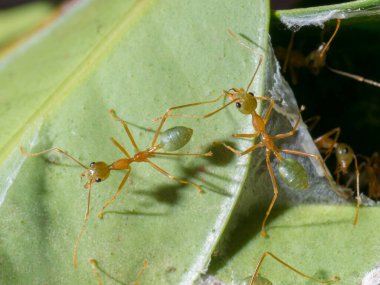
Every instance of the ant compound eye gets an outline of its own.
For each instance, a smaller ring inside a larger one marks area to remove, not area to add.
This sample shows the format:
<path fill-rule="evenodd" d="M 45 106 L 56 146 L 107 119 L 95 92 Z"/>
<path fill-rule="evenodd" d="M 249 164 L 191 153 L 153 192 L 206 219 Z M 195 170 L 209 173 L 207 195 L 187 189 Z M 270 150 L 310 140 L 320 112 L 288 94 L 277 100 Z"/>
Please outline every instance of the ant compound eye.
<path fill-rule="evenodd" d="M 96 162 L 91 162 L 90 165 L 90 167 L 93 167 L 95 163 Z"/>
<path fill-rule="evenodd" d="M 99 183 L 100 182 L 102 181 L 101 178 L 96 178 L 96 180 L 95 181 Z"/>
<path fill-rule="evenodd" d="M 346 146 L 343 150 L 343 153 L 346 154 L 350 151 L 349 150 Z"/>
<path fill-rule="evenodd" d="M 236 102 L 236 106 L 237 108 L 241 108 L 241 103 L 240 102 Z"/>
<path fill-rule="evenodd" d="M 254 93 L 253 92 L 249 92 L 248 94 L 254 97 Z"/>

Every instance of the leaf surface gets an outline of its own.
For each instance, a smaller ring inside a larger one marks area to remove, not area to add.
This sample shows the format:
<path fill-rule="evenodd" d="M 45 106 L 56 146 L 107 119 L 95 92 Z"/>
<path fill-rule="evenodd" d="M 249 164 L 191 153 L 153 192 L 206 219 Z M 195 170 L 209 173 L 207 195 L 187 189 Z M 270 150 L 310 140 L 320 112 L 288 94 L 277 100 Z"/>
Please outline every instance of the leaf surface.
<path fill-rule="evenodd" d="M 229 141 L 231 133 L 251 131 L 250 120 L 232 109 L 221 113 L 207 120 L 170 119 L 165 126 L 185 125 L 194 129 L 193 138 L 183 152 L 204 152 L 214 148 L 215 158 L 156 158 L 155 162 L 171 174 L 203 185 L 206 193 L 201 196 L 193 187 L 181 185 L 169 179 L 145 164 L 132 164 L 132 174 L 121 194 L 105 213 L 103 220 L 98 220 L 96 216 L 102 206 L 116 191 L 124 173 L 113 173 L 107 181 L 95 185 L 92 194 L 90 217 L 86 231 L 79 245 L 77 272 L 73 270 L 73 248 L 83 222 L 87 195 L 78 176 L 84 169 L 58 154 L 52 153 L 36 158 L 23 158 L 19 151 L 19 145 L 34 152 L 54 147 L 62 148 L 87 165 L 92 161 L 105 161 L 109 163 L 123 156 L 108 139 L 113 136 L 133 154 L 133 149 L 121 125 L 109 116 L 108 110 L 112 108 L 129 123 L 137 143 L 143 149 L 149 146 L 158 125 L 150 120 L 163 114 L 168 107 L 215 98 L 223 89 L 246 86 L 257 63 L 258 55 L 264 55 L 267 45 L 269 13 L 267 1 L 189 1 L 124 1 L 85 1 L 63 20 L 42 35 L 38 35 L 21 53 L 12 54 L 0 63 L 0 118 L 3 123 L 0 128 L 0 166 L 1 188 L 0 256 L 2 267 L 0 278 L 2 284 L 85 284 L 97 282 L 87 259 L 94 258 L 98 261 L 101 279 L 108 284 L 127 284 L 136 279 L 145 258 L 151 266 L 143 273 L 141 284 L 192 284 L 207 267 L 213 249 L 220 237 L 237 200 L 247 173 L 248 158 L 236 159 L 216 142 Z M 228 29 L 249 36 L 259 47 L 257 54 L 243 48 L 227 35 Z M 262 94 L 265 68 L 261 68 L 254 84 L 255 93 Z M 220 107 L 221 103 L 187 111 L 202 114 Z M 246 148 L 251 142 L 234 142 L 236 148 Z"/>

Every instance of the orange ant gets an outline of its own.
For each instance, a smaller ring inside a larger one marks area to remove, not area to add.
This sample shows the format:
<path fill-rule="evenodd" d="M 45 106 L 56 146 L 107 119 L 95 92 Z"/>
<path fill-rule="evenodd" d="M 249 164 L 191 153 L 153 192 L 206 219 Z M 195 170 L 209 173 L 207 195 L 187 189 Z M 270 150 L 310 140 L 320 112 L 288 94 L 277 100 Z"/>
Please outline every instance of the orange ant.
<path fill-rule="evenodd" d="M 336 183 L 339 184 L 340 178 L 340 174 L 346 175 L 351 164 L 354 161 L 356 177 L 357 207 L 354 223 L 356 225 L 358 219 L 360 208 L 361 201 L 360 197 L 359 186 L 359 170 L 358 165 L 357 158 L 352 148 L 348 145 L 344 143 L 338 143 L 338 139 L 341 131 L 340 128 L 334 128 L 334 129 L 315 139 L 314 142 L 321 153 L 326 155 L 324 159 L 326 161 L 331 155 L 334 151 L 336 158 L 336 167 L 335 171 L 336 179 Z M 317 116 L 309 119 L 308 121 L 312 121 L 310 128 L 313 128 L 320 119 L 321 117 Z"/>
<path fill-rule="evenodd" d="M 193 153 L 178 153 L 158 152 L 158 150 L 163 149 L 168 151 L 172 151 L 180 149 L 188 143 L 193 133 L 192 129 L 180 126 L 174 127 L 167 130 L 161 134 L 159 143 L 157 145 L 157 140 L 163 125 L 160 125 L 155 134 L 150 147 L 145 150 L 140 151 L 127 125 L 127 122 L 117 116 L 114 110 L 109 110 L 114 119 L 122 124 L 136 152 L 133 157 L 128 153 L 125 149 L 115 138 L 111 138 L 113 144 L 127 157 L 119 159 L 110 164 L 103 162 L 91 162 L 89 168 L 78 160 L 63 150 L 58 148 L 53 148 L 36 153 L 28 153 L 21 146 L 20 151 L 26 156 L 38 156 L 53 151 L 61 153 L 69 158 L 87 170 L 80 175 L 87 178 L 87 182 L 84 187 L 88 190 L 88 199 L 84 222 L 74 248 L 74 269 L 76 269 L 77 259 L 77 250 L 80 239 L 84 232 L 84 229 L 88 219 L 90 210 L 90 203 L 92 184 L 96 182 L 102 182 L 108 178 L 112 170 L 128 170 L 125 175 L 116 192 L 109 201 L 104 204 L 101 210 L 98 214 L 98 218 L 103 218 L 104 211 L 117 197 L 128 179 L 132 169 L 131 164 L 135 162 L 143 162 L 147 163 L 156 170 L 166 176 L 180 183 L 194 186 L 200 193 L 203 192 L 201 186 L 195 183 L 175 177 L 164 170 L 149 159 L 158 156 L 212 156 L 211 152 L 203 154 Z"/>
<path fill-rule="evenodd" d="M 380 83 L 369 79 L 367 79 L 362 76 L 353 74 L 332 68 L 326 62 L 326 54 L 330 47 L 332 41 L 336 35 L 339 29 L 341 23 L 341 19 L 337 19 L 337 24 L 334 32 L 327 43 L 322 42 L 318 48 L 309 53 L 309 55 L 305 57 L 301 52 L 296 51 L 292 51 L 293 41 L 294 43 L 295 32 L 292 33 L 290 42 L 287 49 L 280 47 L 276 47 L 276 54 L 279 59 L 284 61 L 283 69 L 283 73 L 286 73 L 288 65 L 290 69 L 293 85 L 297 82 L 295 73 L 293 68 L 306 68 L 310 70 L 314 75 L 318 75 L 320 71 L 323 67 L 327 67 L 331 72 L 362 82 L 375 86 L 380 88 Z"/>
<path fill-rule="evenodd" d="M 89 259 L 89 262 L 92 268 L 94 274 L 97 280 L 98 284 L 98 285 L 102 285 L 103 284 L 99 273 L 98 271 L 99 267 L 98 262 L 96 259 Z M 147 260 L 145 258 L 144 262 L 143 267 L 140 271 L 136 280 L 133 284 L 134 285 L 139 285 L 140 279 L 143 273 L 148 267 L 149 265 Z"/>
<path fill-rule="evenodd" d="M 231 88 L 227 91 L 224 90 L 222 94 L 215 99 L 210 101 L 194 103 L 169 108 L 163 116 L 154 120 L 161 120 L 161 125 L 169 117 L 178 117 L 207 118 L 212 116 L 234 103 L 236 107 L 243 115 L 250 115 L 252 118 L 252 125 L 256 132 L 251 134 L 233 134 L 232 136 L 236 138 L 257 138 L 261 136 L 261 142 L 241 152 L 225 144 L 224 146 L 239 156 L 245 155 L 253 151 L 258 148 L 264 147 L 266 150 L 266 162 L 273 187 L 274 195 L 262 223 L 261 234 L 264 238 L 267 234 L 265 230 L 266 222 L 277 198 L 278 192 L 278 188 L 273 169 L 271 165 L 271 153 L 279 160 L 279 164 L 278 168 L 281 179 L 290 187 L 298 189 L 308 189 L 308 179 L 306 171 L 302 165 L 297 160 L 290 158 L 284 158 L 280 153 L 284 153 L 310 157 L 318 160 L 333 190 L 338 193 L 336 189 L 333 181 L 321 157 L 317 155 L 305 152 L 277 147 L 273 141 L 293 136 L 297 130 L 301 117 L 300 111 L 296 122 L 292 130 L 286 133 L 274 135 L 269 135 L 266 130 L 267 123 L 275 103 L 273 99 L 265 97 L 255 97 L 253 92 L 248 92 L 262 62 L 262 57 L 260 57 L 258 65 L 246 89 L 240 88 Z M 172 115 L 170 114 L 173 110 L 187 107 L 196 106 L 212 103 L 217 101 L 225 96 L 232 100 L 220 108 L 212 112 L 202 116 L 176 114 Z M 271 102 L 265 116 L 260 117 L 256 110 L 258 100 Z M 305 108 L 301 107 L 301 111 Z"/>
<path fill-rule="evenodd" d="M 252 285 L 271 285 L 272 283 L 267 279 L 259 275 L 259 270 L 264 260 L 267 256 L 271 257 L 289 269 L 293 271 L 303 277 L 317 282 L 323 284 L 331 284 L 336 282 L 340 280 L 340 277 L 336 276 L 333 278 L 329 280 L 321 280 L 308 275 L 298 270 L 273 254 L 271 252 L 265 251 L 262 255 L 257 265 L 249 284 Z"/>

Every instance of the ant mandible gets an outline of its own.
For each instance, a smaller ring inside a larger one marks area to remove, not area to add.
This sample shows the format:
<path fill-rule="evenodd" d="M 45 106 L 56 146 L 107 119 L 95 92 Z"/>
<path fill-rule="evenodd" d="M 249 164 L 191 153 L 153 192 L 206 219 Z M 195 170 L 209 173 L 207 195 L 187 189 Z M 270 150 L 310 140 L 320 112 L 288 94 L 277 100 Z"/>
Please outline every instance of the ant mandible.
<path fill-rule="evenodd" d="M 297 160 L 290 158 L 284 158 L 280 153 L 284 153 L 310 157 L 318 160 L 331 186 L 336 193 L 339 194 L 335 187 L 334 183 L 321 157 L 317 155 L 305 152 L 277 147 L 273 141 L 293 136 L 297 130 L 301 117 L 300 111 L 297 120 L 292 130 L 286 133 L 271 136 L 266 131 L 266 126 L 275 103 L 273 99 L 265 97 L 255 97 L 253 92 L 248 92 L 262 62 L 262 57 L 260 57 L 258 65 L 246 89 L 240 88 L 231 88 L 227 91 L 224 90 L 222 94 L 215 99 L 210 101 L 193 103 L 169 108 L 162 117 L 153 120 L 161 120 L 161 125 L 169 117 L 178 117 L 207 118 L 212 116 L 234 103 L 236 107 L 241 113 L 252 117 L 252 125 L 256 132 L 252 134 L 234 134 L 233 137 L 238 138 L 256 138 L 261 136 L 261 142 L 241 152 L 225 144 L 223 145 L 236 154 L 240 156 L 247 154 L 258 148 L 266 147 L 266 162 L 273 186 L 274 195 L 266 213 L 265 217 L 262 223 L 261 234 L 264 238 L 267 234 L 265 230 L 266 222 L 277 198 L 278 192 L 278 188 L 273 169 L 271 165 L 271 153 L 280 161 L 278 169 L 282 180 L 289 186 L 298 189 L 308 189 L 308 179 L 306 171 L 302 165 Z M 217 101 L 225 96 L 232 100 L 220 108 L 214 111 L 202 116 L 178 114 L 169 114 L 174 110 L 194 106 L 209 104 Z M 267 101 L 271 102 L 264 117 L 260 117 L 256 110 L 258 100 Z M 305 108 L 301 107 L 301 111 Z"/>
<path fill-rule="evenodd" d="M 128 170 L 125 175 L 116 192 L 109 201 L 104 204 L 101 211 L 98 214 L 98 218 L 103 218 L 104 210 L 117 198 L 128 179 L 132 170 L 131 164 L 135 162 L 143 162 L 147 163 L 156 170 L 166 176 L 180 183 L 194 186 L 200 193 L 203 191 L 200 185 L 183 179 L 178 178 L 170 174 L 149 159 L 158 156 L 212 156 L 211 152 L 202 154 L 196 153 L 179 153 L 159 152 L 158 150 L 162 149 L 168 151 L 178 150 L 187 144 L 192 136 L 193 130 L 190 128 L 179 126 L 171 128 L 160 134 L 162 128 L 163 124 L 160 125 L 154 136 L 150 147 L 141 151 L 137 145 L 128 127 L 127 122 L 118 117 L 113 109 L 109 111 L 114 119 L 122 124 L 136 152 L 132 157 L 127 151 L 115 138 L 111 138 L 112 142 L 126 157 L 117 160 L 110 164 L 101 161 L 90 163 L 90 167 L 86 166 L 78 160 L 63 150 L 58 148 L 53 148 L 36 153 L 28 153 L 20 146 L 21 152 L 26 156 L 38 156 L 53 151 L 61 153 L 71 159 L 82 167 L 86 169 L 80 176 L 87 178 L 87 182 L 84 187 L 88 190 L 87 207 L 85 214 L 84 222 L 75 244 L 74 253 L 74 269 L 76 269 L 77 261 L 77 250 L 79 242 L 84 232 L 85 226 L 88 220 L 90 209 L 91 192 L 93 183 L 105 181 L 109 176 L 111 171 L 116 170 Z M 160 135 L 160 141 L 157 145 L 157 140 Z"/>
<path fill-rule="evenodd" d="M 253 275 L 250 280 L 250 285 L 268 285 L 272 284 L 268 279 L 264 278 L 259 275 L 259 270 L 263 262 L 266 257 L 271 257 L 275 260 L 294 272 L 303 277 L 314 281 L 323 284 L 331 284 L 336 282 L 340 280 L 340 277 L 336 276 L 329 280 L 324 280 L 318 279 L 304 273 L 290 265 L 270 252 L 266 251 L 262 254 L 262 255 L 257 265 Z"/>

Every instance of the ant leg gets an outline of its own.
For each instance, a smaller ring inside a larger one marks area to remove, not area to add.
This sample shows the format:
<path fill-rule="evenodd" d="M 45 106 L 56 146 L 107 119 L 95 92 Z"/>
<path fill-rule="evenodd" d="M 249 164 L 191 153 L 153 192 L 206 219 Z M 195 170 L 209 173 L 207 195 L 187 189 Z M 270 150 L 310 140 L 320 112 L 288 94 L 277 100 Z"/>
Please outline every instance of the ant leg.
<path fill-rule="evenodd" d="M 266 125 L 270 115 L 274 106 L 274 101 L 275 100 L 271 99 L 269 107 L 265 115 L 263 121 L 264 119 L 264 124 Z"/>
<path fill-rule="evenodd" d="M 256 100 L 261 100 L 270 101 L 270 104 L 266 113 L 263 119 L 265 124 L 266 124 L 271 113 L 275 103 L 273 99 L 272 98 L 262 97 L 255 97 Z"/>
<path fill-rule="evenodd" d="M 292 130 L 286 133 L 276 135 L 271 137 L 273 140 L 276 139 L 280 139 L 288 137 L 293 136 L 297 130 L 298 127 L 300 122 L 301 117 L 301 113 L 304 109 L 304 106 L 301 106 L 301 109 L 299 113 L 298 112 L 298 117 L 296 122 Z"/>
<path fill-rule="evenodd" d="M 312 117 L 311 117 L 306 120 L 304 120 L 304 123 L 308 126 L 308 130 L 310 131 L 317 125 L 321 118 L 319 118 L 321 117 L 317 115 Z"/>
<path fill-rule="evenodd" d="M 337 127 L 321 136 L 315 139 L 314 142 L 318 148 L 319 149 L 325 149 L 324 144 L 329 139 L 331 139 L 331 136 L 334 135 L 333 142 L 327 149 L 325 152 L 326 154 L 324 161 L 325 161 L 329 158 L 332 153 L 333 150 L 336 145 L 337 142 L 341 131 L 339 127 Z"/>
<path fill-rule="evenodd" d="M 358 168 L 358 172 L 361 173 L 361 172 L 365 166 L 366 166 L 368 162 L 361 162 L 363 163 L 359 164 Z M 353 180 L 354 179 L 356 179 L 352 176 L 351 175 L 345 185 L 345 187 L 349 187 L 351 184 Z M 356 156 L 358 157 L 361 155 L 359 154 Z"/>
<path fill-rule="evenodd" d="M 176 153 L 158 152 L 153 152 L 151 153 L 155 156 L 157 155 L 170 156 L 199 156 L 208 157 L 213 155 L 214 154 L 210 151 L 206 153 Z"/>
<path fill-rule="evenodd" d="M 298 155 L 303 156 L 311 157 L 319 161 L 320 164 L 323 169 L 324 173 L 330 184 L 330 185 L 335 193 L 339 196 L 342 196 L 340 192 L 336 189 L 336 185 L 335 185 L 333 180 L 324 163 L 323 159 L 318 155 L 313 154 L 300 151 L 296 150 L 285 149 L 281 149 L 280 151 L 286 153 Z"/>
<path fill-rule="evenodd" d="M 255 49 L 247 45 L 242 41 L 239 39 L 238 39 L 237 35 L 230 30 L 227 31 L 232 38 L 239 44 L 244 47 L 252 51 L 253 53 L 255 50 Z"/>
<path fill-rule="evenodd" d="M 141 277 L 143 273 L 148 267 L 149 265 L 147 260 L 145 258 L 143 267 L 139 273 L 137 278 L 135 282 L 134 281 L 133 285 L 139 285 L 139 282 Z"/>
<path fill-rule="evenodd" d="M 124 177 L 118 188 L 117 192 L 113 195 L 111 199 L 104 204 L 101 211 L 98 214 L 98 218 L 101 219 L 103 218 L 103 216 L 105 208 L 109 206 L 117 197 L 120 193 L 130 174 L 132 169 L 130 168 L 128 168 L 127 173 Z"/>
<path fill-rule="evenodd" d="M 76 241 L 74 249 L 73 262 L 74 266 L 74 270 L 76 270 L 77 266 L 77 251 L 80 239 L 84 233 L 85 229 L 88 219 L 90 211 L 91 192 L 92 188 L 92 184 L 90 182 L 88 189 L 87 209 L 86 209 L 84 221 L 79 234 Z"/>
<path fill-rule="evenodd" d="M 317 279 L 313 277 L 303 273 L 287 263 L 282 260 L 270 252 L 266 251 L 265 251 L 261 257 L 257 265 L 254 273 L 251 280 L 250 285 L 253 285 L 257 278 L 259 269 L 261 266 L 265 258 L 268 256 L 272 257 L 274 259 L 289 269 L 303 277 L 323 284 L 331 284 L 335 282 L 340 280 L 341 279 L 337 276 L 329 280 L 323 280 Z"/>
<path fill-rule="evenodd" d="M 239 151 L 230 146 L 223 143 L 224 146 L 228 149 L 234 153 L 239 156 L 242 156 L 253 151 L 257 148 L 262 147 L 264 147 L 263 143 L 260 143 L 251 147 L 246 150 L 242 152 Z"/>
<path fill-rule="evenodd" d="M 219 95 L 218 97 L 214 99 L 209 101 L 193 103 L 189 104 L 182 105 L 169 108 L 162 117 L 156 118 L 152 120 L 155 121 L 161 120 L 160 124 L 156 132 L 151 144 L 151 147 L 154 147 L 157 140 L 160 132 L 164 124 L 168 117 L 181 117 L 196 118 L 200 118 L 202 119 L 207 118 L 213 115 L 227 107 L 231 104 L 238 100 L 236 99 L 235 99 L 224 105 L 220 108 L 208 114 L 199 116 L 195 115 L 177 114 L 173 115 L 169 114 L 174 110 L 188 107 L 195 106 L 203 105 L 213 103 L 217 101 L 225 96 L 227 96 L 228 92 L 224 91 L 223 94 Z"/>
<path fill-rule="evenodd" d="M 295 33 L 296 32 L 292 32 L 290 41 L 288 46 L 284 63 L 283 67 L 282 74 L 285 74 L 287 70 L 288 62 L 289 64 L 292 49 L 294 41 Z"/>
<path fill-rule="evenodd" d="M 322 59 L 324 55 L 324 53 L 326 53 L 329 48 L 329 45 L 330 47 L 332 41 L 336 35 L 339 29 L 341 20 L 339 19 L 337 19 L 337 25 L 333 34 L 330 38 L 326 45 L 325 45 L 323 49 L 319 55 L 320 59 Z"/>
<path fill-rule="evenodd" d="M 341 171 L 338 167 L 336 173 L 335 171 L 336 177 L 336 184 L 339 185 L 340 183 L 340 173 Z"/>
<path fill-rule="evenodd" d="M 277 183 L 275 178 L 273 169 L 271 165 L 270 158 L 270 152 L 267 148 L 266 153 L 266 162 L 267 166 L 271 179 L 274 194 L 270 204 L 268 208 L 264 219 L 262 223 L 261 236 L 266 237 L 267 235 L 265 228 L 266 222 L 269 216 L 272 209 L 277 198 L 278 192 L 278 188 Z"/>
<path fill-rule="evenodd" d="M 30 153 L 26 152 L 24 148 L 22 147 L 20 147 L 20 150 L 22 154 L 26 157 L 33 156 L 38 156 L 47 153 L 51 151 L 55 151 L 61 153 L 69 158 L 74 161 L 81 166 L 86 169 L 89 169 L 85 165 L 75 158 L 63 150 L 58 148 L 53 148 L 36 153 Z"/>
<path fill-rule="evenodd" d="M 355 155 L 354 156 L 355 169 L 356 175 L 356 186 L 357 198 L 356 196 L 357 204 L 357 209 L 354 221 L 354 225 L 356 225 L 357 224 L 360 208 L 361 201 L 359 187 L 359 171 L 357 159 Z"/>
<path fill-rule="evenodd" d="M 261 134 L 259 133 L 256 133 L 252 134 L 233 134 L 232 137 L 237 138 L 254 138 L 259 136 Z"/>
<path fill-rule="evenodd" d="M 195 187 L 199 193 L 203 193 L 204 192 L 200 185 L 194 183 L 189 181 L 178 178 L 170 174 L 161 168 L 160 167 L 149 160 L 146 160 L 147 164 L 148 163 L 154 168 L 158 171 L 171 179 L 183 184 L 186 184 L 191 185 Z"/>
<path fill-rule="evenodd" d="M 139 150 L 139 149 L 130 131 L 126 122 L 116 115 L 116 112 L 112 109 L 109 110 L 109 111 L 111 115 L 115 120 L 120 122 L 123 126 L 134 148 L 137 153 Z"/>
<path fill-rule="evenodd" d="M 365 77 L 359 75 L 353 74 L 339 70 L 332 68 L 331 67 L 326 65 L 327 68 L 334 73 L 350 78 L 356 80 L 360 82 L 363 82 L 376 87 L 380 88 L 380 83 L 376 81 L 370 79 L 366 79 Z"/>
<path fill-rule="evenodd" d="M 291 80 L 293 85 L 297 85 L 298 83 L 298 73 L 295 68 L 296 67 L 290 66 L 290 72 Z"/>
<path fill-rule="evenodd" d="M 98 282 L 98 285 L 102 285 L 102 281 L 99 273 L 97 269 L 98 268 L 98 264 L 96 259 L 89 259 L 89 262 L 92 268 L 92 270 Z"/>
<path fill-rule="evenodd" d="M 112 137 L 111 140 L 116 147 L 125 155 L 126 155 L 127 158 L 131 158 L 131 157 L 127 151 L 125 149 L 117 140 Z"/>

